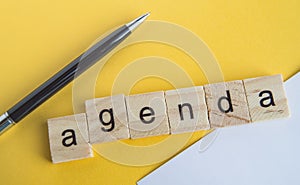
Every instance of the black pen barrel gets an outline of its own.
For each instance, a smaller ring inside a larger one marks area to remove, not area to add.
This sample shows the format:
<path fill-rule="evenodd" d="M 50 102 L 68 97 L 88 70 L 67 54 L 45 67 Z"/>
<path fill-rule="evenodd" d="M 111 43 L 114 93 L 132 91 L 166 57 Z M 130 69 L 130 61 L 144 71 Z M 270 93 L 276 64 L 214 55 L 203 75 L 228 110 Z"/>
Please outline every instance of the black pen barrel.
<path fill-rule="evenodd" d="M 7 111 L 0 115 L 0 135 L 1 135 L 10 128 L 30 113 L 47 100 L 57 92 L 64 87 L 81 74 L 97 62 L 102 58 L 109 52 L 121 43 L 124 39 L 128 37 L 132 31 L 136 29 L 151 13 L 147 13 L 120 27 L 114 31 L 103 39 L 95 44 L 82 54 L 41 85 L 33 91 L 26 96 L 20 101 Z"/>
<path fill-rule="evenodd" d="M 102 58 L 109 52 L 117 46 L 121 42 L 130 35 L 131 32 L 126 25 L 124 25 L 94 45 L 70 63 L 44 83 L 29 94 L 7 111 L 10 118 L 16 123 L 18 122 L 27 115 L 47 100 L 57 92 L 68 84 L 79 75 L 82 73 Z"/>

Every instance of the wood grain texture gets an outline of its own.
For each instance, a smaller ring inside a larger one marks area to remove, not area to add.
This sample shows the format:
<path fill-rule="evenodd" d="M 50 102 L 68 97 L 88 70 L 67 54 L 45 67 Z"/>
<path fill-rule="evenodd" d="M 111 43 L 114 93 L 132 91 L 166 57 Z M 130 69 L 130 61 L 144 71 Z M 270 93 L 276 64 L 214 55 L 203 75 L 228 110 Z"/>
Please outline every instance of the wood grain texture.
<path fill-rule="evenodd" d="M 93 157 L 93 153 L 90 145 L 88 142 L 88 135 L 86 115 L 84 114 L 80 114 L 62 117 L 50 119 L 48 121 L 48 130 L 50 147 L 52 162 L 57 163 L 69 161 L 86 158 Z"/>
<path fill-rule="evenodd" d="M 253 122 L 271 119 L 287 117 L 290 115 L 288 107 L 288 104 L 284 89 L 282 77 L 281 75 L 275 75 L 271 76 L 267 76 L 248 79 L 243 80 L 247 97 L 250 113 L 251 118 Z M 272 104 L 270 94 L 273 98 L 274 102 L 273 106 Z"/>
<path fill-rule="evenodd" d="M 130 135 L 131 138 L 140 138 L 153 136 L 169 134 L 169 127 L 168 118 L 166 112 L 166 106 L 164 96 L 164 91 L 154 92 L 142 94 L 132 95 L 126 97 L 126 104 L 128 112 L 129 123 Z M 144 123 L 141 118 L 141 113 L 146 116 L 142 116 L 144 119 Z M 152 113 L 148 108 L 152 109 Z"/>
<path fill-rule="evenodd" d="M 223 127 L 248 123 L 250 122 L 249 110 L 248 109 L 245 92 L 244 90 L 243 83 L 240 79 L 236 81 L 227 82 L 221 83 L 209 84 L 204 86 L 205 93 L 209 116 L 210 124 L 212 128 L 217 127 Z M 230 108 L 228 99 L 230 95 L 232 110 L 228 110 Z M 223 107 L 221 110 L 219 106 Z M 223 112 L 224 110 L 229 112 Z"/>
<path fill-rule="evenodd" d="M 196 87 L 186 88 L 171 90 L 165 92 L 165 97 L 167 105 L 167 110 L 170 126 L 171 134 L 175 134 L 189 132 L 193 132 L 199 130 L 206 130 L 210 128 L 210 125 L 208 120 L 208 116 L 206 103 L 205 98 L 205 94 L 202 86 L 198 86 Z"/>
<path fill-rule="evenodd" d="M 86 110 L 88 122 L 89 136 L 90 144 L 97 143 L 114 141 L 122 139 L 129 139 L 129 132 L 127 114 L 125 102 L 125 97 L 122 93 L 121 95 L 117 95 L 109 97 L 99 98 L 86 101 Z"/>

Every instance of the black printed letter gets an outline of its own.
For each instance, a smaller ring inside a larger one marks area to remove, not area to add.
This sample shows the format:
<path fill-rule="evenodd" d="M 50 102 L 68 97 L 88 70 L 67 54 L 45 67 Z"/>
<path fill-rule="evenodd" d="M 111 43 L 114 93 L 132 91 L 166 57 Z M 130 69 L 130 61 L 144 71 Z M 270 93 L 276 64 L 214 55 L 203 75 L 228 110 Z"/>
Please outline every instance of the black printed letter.
<path fill-rule="evenodd" d="M 145 107 L 141 109 L 140 114 L 140 118 L 143 123 L 148 124 L 152 123 L 155 119 L 154 114 L 154 110 L 150 107 Z M 151 119 L 148 120 L 148 121 L 143 118 L 147 116 L 152 116 Z M 143 112 L 147 110 L 151 112 L 149 113 L 145 113 Z"/>
<path fill-rule="evenodd" d="M 272 106 L 270 105 L 275 106 L 274 100 L 272 92 L 268 90 L 265 90 L 259 93 L 259 97 L 262 97 L 264 93 L 268 94 L 268 96 L 263 98 L 260 100 L 260 104 L 261 106 L 266 108 L 267 107 Z M 269 102 L 265 104 L 264 102 L 267 100 L 269 100 Z"/>
<path fill-rule="evenodd" d="M 220 111 L 225 113 L 232 112 L 233 112 L 233 108 L 231 100 L 231 98 L 229 90 L 226 91 L 227 97 L 225 96 L 221 97 L 218 101 L 218 107 Z M 226 100 L 228 102 L 229 106 L 227 110 L 224 110 L 221 104 L 222 100 Z"/>
<path fill-rule="evenodd" d="M 193 110 L 191 104 L 187 103 L 182 103 L 184 104 L 178 104 L 178 107 L 180 115 L 181 120 L 185 120 L 184 119 L 182 111 L 182 108 L 186 106 L 187 107 L 188 107 L 190 114 L 190 119 L 194 119 Z"/>
<path fill-rule="evenodd" d="M 107 126 L 111 125 L 111 127 L 107 129 L 103 127 L 101 129 L 105 132 L 109 132 L 113 130 L 115 126 L 115 124 L 113 116 L 113 109 L 111 108 L 109 109 L 105 109 L 100 112 L 99 115 L 100 122 L 105 126 Z M 110 117 L 110 120 L 106 122 L 103 119 L 103 115 L 104 113 L 108 113 Z"/>
<path fill-rule="evenodd" d="M 71 129 L 66 129 L 68 130 L 64 130 L 62 133 L 62 136 L 65 136 L 67 132 L 71 133 L 71 135 L 64 138 L 63 138 L 62 142 L 63 146 L 68 147 L 72 146 L 73 144 L 76 145 L 77 145 L 75 133 L 75 131 Z M 70 139 L 72 139 L 71 142 L 67 143 L 66 141 Z"/>

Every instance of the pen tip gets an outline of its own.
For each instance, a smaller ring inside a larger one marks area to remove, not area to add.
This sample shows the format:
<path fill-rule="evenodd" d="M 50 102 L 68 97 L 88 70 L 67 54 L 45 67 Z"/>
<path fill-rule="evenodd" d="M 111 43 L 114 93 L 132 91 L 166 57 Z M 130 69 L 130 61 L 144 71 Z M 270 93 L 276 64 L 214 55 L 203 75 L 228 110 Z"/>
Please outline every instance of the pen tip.
<path fill-rule="evenodd" d="M 152 12 L 147 12 L 147 13 L 143 15 L 147 18 L 151 13 Z"/>
<path fill-rule="evenodd" d="M 131 32 L 138 27 L 141 23 L 145 21 L 145 20 L 150 14 L 150 12 L 147 12 L 147 13 L 135 19 L 127 24 L 126 25 Z"/>

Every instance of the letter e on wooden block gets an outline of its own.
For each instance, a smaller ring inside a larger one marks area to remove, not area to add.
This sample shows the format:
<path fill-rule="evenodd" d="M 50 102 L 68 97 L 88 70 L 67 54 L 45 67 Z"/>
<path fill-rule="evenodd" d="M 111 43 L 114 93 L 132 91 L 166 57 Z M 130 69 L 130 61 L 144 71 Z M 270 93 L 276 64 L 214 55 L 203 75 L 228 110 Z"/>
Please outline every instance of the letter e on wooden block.
<path fill-rule="evenodd" d="M 85 101 L 86 106 L 86 110 L 88 122 L 89 136 L 90 143 L 95 143 L 108 142 L 123 139 L 129 139 L 129 131 L 127 117 L 126 107 L 125 102 L 125 98 L 123 94 L 117 95 L 109 97 L 99 98 Z"/>
<path fill-rule="evenodd" d="M 80 114 L 62 117 L 50 119 L 48 121 L 48 129 L 50 148 L 52 160 L 53 163 L 57 163 L 69 161 L 86 158 L 93 157 L 93 153 L 90 145 L 88 142 L 88 131 L 87 126 L 86 115 L 84 114 Z"/>
<path fill-rule="evenodd" d="M 130 135 L 133 139 L 153 136 L 169 134 L 169 127 L 168 118 L 166 112 L 166 106 L 164 96 L 164 91 L 154 92 L 142 94 L 132 95 L 126 97 L 126 104 L 128 113 L 129 125 Z"/>
<path fill-rule="evenodd" d="M 271 76 L 267 76 L 248 79 L 244 79 L 244 84 L 248 102 L 250 113 L 251 118 L 253 122 L 258 121 L 279 118 L 287 117 L 291 114 L 289 112 L 287 100 L 284 89 L 282 77 L 281 75 L 275 75 Z"/>
<path fill-rule="evenodd" d="M 188 132 L 193 132 L 197 130 L 206 130 L 210 128 L 208 117 L 207 108 L 205 98 L 205 94 L 202 86 L 198 86 L 196 87 L 186 88 L 171 90 L 165 92 L 165 96 L 167 105 L 167 109 L 170 125 L 171 134 L 174 134 Z"/>
<path fill-rule="evenodd" d="M 250 121 L 250 117 L 245 93 L 243 83 L 240 79 L 236 81 L 218 83 L 205 85 L 204 87 L 206 99 L 208 110 L 210 124 L 212 128 L 217 127 L 223 127 L 242 124 L 249 123 Z"/>

